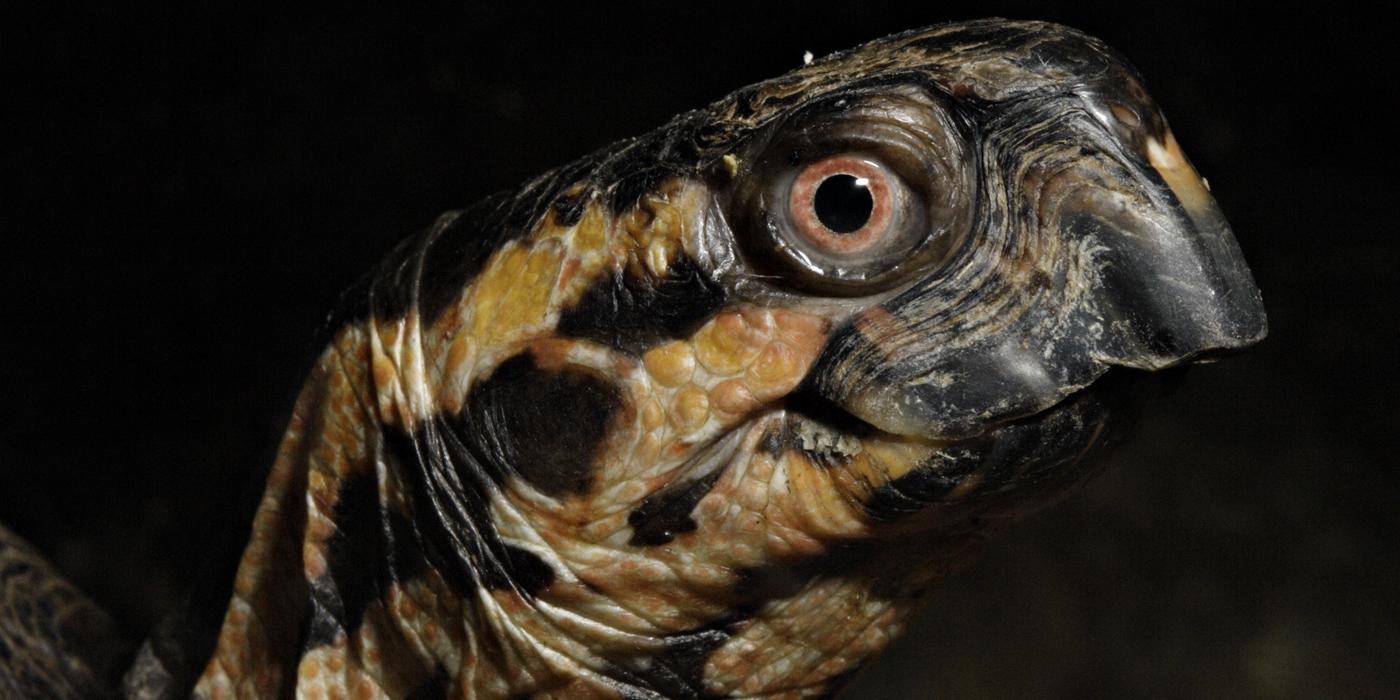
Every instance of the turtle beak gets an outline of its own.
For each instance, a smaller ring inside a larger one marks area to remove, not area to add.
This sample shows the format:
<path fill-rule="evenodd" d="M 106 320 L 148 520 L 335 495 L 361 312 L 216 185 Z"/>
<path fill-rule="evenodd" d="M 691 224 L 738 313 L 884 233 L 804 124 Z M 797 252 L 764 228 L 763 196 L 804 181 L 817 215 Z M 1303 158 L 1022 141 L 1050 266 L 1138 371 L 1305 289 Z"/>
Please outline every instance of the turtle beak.
<path fill-rule="evenodd" d="M 864 312 L 833 338 L 814 370 L 813 384 L 828 399 L 883 431 L 951 440 L 983 433 L 1000 423 L 1041 412 L 1086 387 L 1114 365 L 1150 371 L 1213 358 L 1256 344 L 1267 332 L 1261 297 L 1228 225 L 1204 184 L 1164 128 L 1158 137 L 1138 140 L 1135 156 L 1067 155 L 1001 176 L 1008 203 L 1002 215 L 982 218 L 1010 223 L 983 225 L 970 249 L 949 266 L 896 297 Z"/>
<path fill-rule="evenodd" d="M 1080 188 L 1059 211 L 1063 237 L 1070 240 L 1093 240 L 1108 243 L 1099 267 L 1095 297 L 1110 310 L 1114 331 L 1095 348 L 1096 359 L 1102 363 L 1152 371 L 1193 361 L 1203 361 L 1253 345 L 1266 337 L 1267 321 L 1260 294 L 1230 228 L 1204 182 L 1182 154 L 1169 130 L 1162 141 L 1145 138 L 1147 160 L 1167 191 L 1148 190 L 1149 197 L 1131 198 L 1122 196 L 1123 189 Z"/>

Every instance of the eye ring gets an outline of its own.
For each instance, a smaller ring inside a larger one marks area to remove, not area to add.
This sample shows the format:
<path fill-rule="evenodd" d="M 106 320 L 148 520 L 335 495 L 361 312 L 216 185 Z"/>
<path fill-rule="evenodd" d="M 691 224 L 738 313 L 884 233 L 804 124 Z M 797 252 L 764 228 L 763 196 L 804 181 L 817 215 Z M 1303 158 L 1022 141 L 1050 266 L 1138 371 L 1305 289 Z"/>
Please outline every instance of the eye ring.
<path fill-rule="evenodd" d="M 852 255 L 868 250 L 883 240 L 890 230 L 894 211 L 893 193 L 888 174 L 882 166 L 867 158 L 848 155 L 836 155 L 816 162 L 806 167 L 792 182 L 787 203 L 789 216 L 801 235 L 824 252 L 838 256 Z M 867 219 L 859 228 L 851 231 L 837 231 L 827 225 L 819 214 L 817 198 L 821 188 L 834 178 L 845 175 L 854 178 L 857 185 L 865 188 L 871 198 L 871 209 Z"/>

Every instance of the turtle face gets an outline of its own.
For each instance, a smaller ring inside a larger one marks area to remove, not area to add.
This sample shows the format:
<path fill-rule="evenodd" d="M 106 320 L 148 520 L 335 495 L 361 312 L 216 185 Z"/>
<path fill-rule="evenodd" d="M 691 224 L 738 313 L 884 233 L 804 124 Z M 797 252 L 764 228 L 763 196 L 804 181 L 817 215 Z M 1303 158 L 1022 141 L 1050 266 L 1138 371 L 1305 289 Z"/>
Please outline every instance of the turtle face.
<path fill-rule="evenodd" d="M 866 75 L 792 106 L 733 150 L 734 180 L 720 187 L 721 210 L 700 249 L 723 251 L 707 258 L 739 299 L 809 310 L 830 320 L 834 329 L 789 409 L 828 417 L 824 428 L 853 441 L 899 441 L 930 446 L 922 462 L 883 469 L 889 481 L 858 496 L 877 517 L 922 510 L 936 499 L 965 503 L 973 496 L 1074 481 L 1073 465 L 1102 435 L 1110 414 L 1122 413 L 1121 394 L 1137 391 L 1129 378 L 1096 384 L 1112 367 L 1157 371 L 1255 344 L 1267 332 L 1261 299 L 1226 222 L 1131 69 L 1092 39 L 1074 36 L 1017 46 L 1012 42 L 980 63 L 959 46 L 943 47 L 965 61 L 955 66 L 914 62 Z M 922 36 L 904 44 L 928 51 L 939 43 Z M 804 80 L 821 84 L 823 65 Z"/>

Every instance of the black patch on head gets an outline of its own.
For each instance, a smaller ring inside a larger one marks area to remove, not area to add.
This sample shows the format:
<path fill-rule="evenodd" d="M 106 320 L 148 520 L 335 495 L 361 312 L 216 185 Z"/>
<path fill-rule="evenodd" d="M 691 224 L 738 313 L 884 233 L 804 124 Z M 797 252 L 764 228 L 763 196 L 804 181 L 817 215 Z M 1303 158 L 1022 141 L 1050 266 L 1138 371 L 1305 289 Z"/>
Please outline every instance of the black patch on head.
<path fill-rule="evenodd" d="M 581 219 L 586 209 L 592 192 L 586 189 L 572 195 L 562 194 L 554 201 L 551 207 L 554 212 L 554 223 L 559 226 L 570 227 L 577 225 Z"/>
<path fill-rule="evenodd" d="M 342 620 L 343 612 L 329 609 L 324 601 L 334 601 L 336 594 L 334 587 L 329 586 L 324 580 L 311 583 L 311 598 L 303 632 L 303 637 L 300 646 L 301 651 L 305 652 L 322 646 L 333 645 L 340 636 L 346 633 L 345 624 Z"/>
<path fill-rule="evenodd" d="M 608 192 L 607 201 L 610 210 L 616 215 L 622 214 L 638 204 L 643 196 L 657 189 L 670 178 L 683 174 L 675 166 L 646 159 L 647 153 L 634 151 L 637 167 L 622 169 L 618 171 L 620 175 Z"/>
<path fill-rule="evenodd" d="M 385 456 L 401 468 L 412 487 L 413 517 L 392 529 L 401 543 L 401 551 L 411 542 L 424 564 L 439 573 L 452 591 L 463 600 L 471 600 L 480 577 L 478 564 L 486 547 L 476 534 L 494 535 L 486 508 L 485 480 L 482 475 L 473 475 L 468 467 L 460 475 L 444 449 L 448 443 L 439 431 L 420 430 L 418 435 L 410 435 L 395 426 L 384 426 L 383 431 Z M 414 557 L 405 557 L 403 561 L 412 562 Z M 437 439 L 428 440 L 429 433 Z M 463 449 L 461 454 L 471 459 Z"/>
<path fill-rule="evenodd" d="M 341 487 L 332 517 L 337 529 L 328 542 L 326 575 L 310 583 L 310 608 L 306 622 L 304 651 L 334 642 L 341 633 L 354 634 L 362 623 L 365 612 L 375 601 L 380 600 L 393 582 L 408 580 L 421 574 L 426 564 L 423 555 L 412 543 L 412 525 L 402 514 L 382 508 L 376 478 L 372 476 L 357 476 L 346 480 Z"/>
<path fill-rule="evenodd" d="M 833 544 L 822 554 L 791 562 L 769 564 L 739 569 L 734 589 L 735 596 L 744 602 L 742 610 L 756 610 L 768 601 L 792 597 L 816 578 L 848 576 L 860 570 L 877 552 L 870 542 L 843 544 Z"/>
<path fill-rule="evenodd" d="M 617 659 L 609 667 L 609 672 L 619 680 L 619 691 L 624 683 L 633 686 L 630 694 L 624 692 L 623 697 L 650 700 L 658 697 L 694 700 L 719 697 L 705 691 L 703 681 L 704 665 L 710 654 L 732 638 L 734 625 L 744 618 L 738 615 L 728 617 L 699 629 L 665 637 L 665 650 L 651 657 Z"/>
<path fill-rule="evenodd" d="M 567 367 L 554 372 L 540 369 L 529 354 L 520 354 L 505 361 L 471 391 L 463 418 L 463 434 L 479 447 L 491 475 L 499 477 L 514 473 L 543 493 L 552 496 L 587 493 L 593 484 L 595 455 L 616 413 L 625 405 L 622 391 L 613 383 L 581 369 Z"/>
<path fill-rule="evenodd" d="M 482 582 L 488 588 L 499 590 L 519 590 L 532 596 L 537 594 L 553 583 L 555 576 L 553 569 L 541 558 L 532 552 L 509 544 L 501 544 L 502 558 L 499 562 L 500 566 L 486 569 L 483 573 Z"/>
<path fill-rule="evenodd" d="M 665 278 L 657 279 L 648 275 L 638 276 L 620 270 L 596 280 L 574 307 L 563 312 L 557 327 L 559 335 L 591 340 L 637 355 L 663 341 L 689 337 L 722 307 L 725 301 L 725 292 L 720 284 L 706 275 L 691 258 L 682 254 L 672 261 Z"/>
<path fill-rule="evenodd" d="M 385 559 L 385 522 L 380 507 L 377 484 L 373 476 L 357 476 L 346 480 L 341 487 L 332 518 L 337 530 L 329 540 L 327 559 L 329 581 L 323 579 L 312 582 L 312 596 L 318 607 L 313 613 L 325 612 L 338 621 L 347 633 L 353 633 L 359 626 L 366 608 L 381 596 L 384 570 L 381 564 Z"/>
<path fill-rule="evenodd" d="M 462 424 L 449 425 L 442 417 L 435 417 L 412 436 L 387 425 L 384 430 L 386 454 L 401 470 L 411 487 L 413 519 L 389 518 L 389 531 L 395 543 L 388 564 L 399 580 L 410 580 L 429 568 L 441 575 L 453 592 L 464 601 L 471 601 L 480 587 L 516 591 L 534 596 L 552 583 L 556 574 L 538 555 L 503 542 L 492 523 L 488 505 L 491 491 L 499 477 L 480 455 L 480 447 L 472 443 L 473 430 L 458 434 Z"/>
<path fill-rule="evenodd" d="M 773 459 L 778 459 L 788 450 L 793 448 L 796 443 L 796 438 L 793 432 L 789 421 L 783 420 L 771 426 L 766 430 L 759 444 L 760 450 Z"/>
<path fill-rule="evenodd" d="M 633 546 L 656 546 L 668 543 L 678 534 L 695 531 L 697 525 L 690 515 L 696 505 L 712 488 L 724 470 L 715 469 L 702 477 L 691 481 L 670 484 L 647 498 L 629 514 L 628 523 L 633 527 L 633 533 L 628 543 Z"/>
<path fill-rule="evenodd" d="M 983 464 L 983 452 L 974 448 L 959 446 L 939 451 L 931 458 L 908 473 L 877 488 L 870 496 L 866 504 L 866 511 L 875 521 L 892 522 L 922 510 L 934 501 L 948 493 Z"/>

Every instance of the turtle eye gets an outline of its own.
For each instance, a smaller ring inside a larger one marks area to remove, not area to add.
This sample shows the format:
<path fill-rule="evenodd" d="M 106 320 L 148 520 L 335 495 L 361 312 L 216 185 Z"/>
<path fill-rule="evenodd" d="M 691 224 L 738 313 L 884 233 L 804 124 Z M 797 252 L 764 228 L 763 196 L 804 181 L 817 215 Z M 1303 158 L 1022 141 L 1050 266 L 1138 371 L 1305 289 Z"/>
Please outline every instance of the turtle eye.
<path fill-rule="evenodd" d="M 839 295 L 860 295 L 882 287 L 928 238 L 924 198 L 878 156 L 860 151 L 845 151 L 793 167 L 771 178 L 764 200 L 779 205 L 770 210 L 765 207 L 766 228 L 773 246 L 769 255 L 779 267 L 789 269 L 788 282 L 797 287 Z"/>
<path fill-rule="evenodd" d="M 845 93 L 808 104 L 754 139 L 750 150 L 739 149 L 738 161 L 746 164 L 721 201 L 746 263 L 765 284 L 828 297 L 863 296 L 886 291 L 920 274 L 929 274 L 949 260 L 968 231 L 973 202 L 975 161 L 969 157 L 964 123 L 934 95 L 916 87 L 881 87 L 871 94 Z"/>
<path fill-rule="evenodd" d="M 832 255 L 849 255 L 859 253 L 879 244 L 889 234 L 893 218 L 895 188 L 900 186 L 895 178 L 876 162 L 870 159 L 847 156 L 834 156 L 808 166 L 793 180 L 788 201 L 788 213 L 798 233 L 813 246 Z"/>

